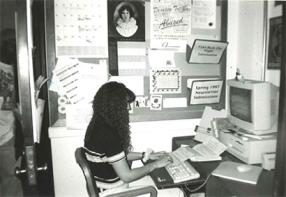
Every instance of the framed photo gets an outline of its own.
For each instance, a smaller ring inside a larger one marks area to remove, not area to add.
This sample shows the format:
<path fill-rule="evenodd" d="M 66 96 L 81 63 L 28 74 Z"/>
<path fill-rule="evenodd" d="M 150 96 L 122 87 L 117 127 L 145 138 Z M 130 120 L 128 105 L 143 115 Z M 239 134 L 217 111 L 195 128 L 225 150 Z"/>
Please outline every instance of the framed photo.
<path fill-rule="evenodd" d="M 282 44 L 281 46 L 282 38 L 282 17 L 276 17 L 270 19 L 269 32 L 268 55 L 268 63 L 267 68 L 270 69 L 280 69 L 281 65 L 281 60 Z"/>
<path fill-rule="evenodd" d="M 123 41 L 145 41 L 145 2 L 142 0 L 124 0 L 126 1 L 108 0 L 108 30 L 109 38 L 112 38 L 116 40 Z"/>

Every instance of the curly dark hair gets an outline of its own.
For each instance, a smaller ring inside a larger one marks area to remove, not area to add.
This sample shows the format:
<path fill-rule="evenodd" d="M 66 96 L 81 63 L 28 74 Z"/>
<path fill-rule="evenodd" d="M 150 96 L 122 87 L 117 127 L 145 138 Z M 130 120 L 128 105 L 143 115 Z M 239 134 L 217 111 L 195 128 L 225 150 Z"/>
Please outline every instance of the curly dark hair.
<path fill-rule="evenodd" d="M 122 18 L 122 16 L 121 16 L 124 10 L 127 10 L 129 13 L 131 18 L 132 17 L 134 16 L 134 13 L 132 9 L 129 5 L 123 5 L 119 10 L 119 17 Z"/>
<path fill-rule="evenodd" d="M 108 82 L 103 85 L 99 89 L 96 94 L 93 101 L 93 116 L 91 120 L 94 124 L 98 120 L 105 120 L 106 123 L 117 131 L 120 137 L 121 143 L 125 151 L 129 152 L 132 148 L 130 140 L 130 137 L 129 114 L 127 107 L 129 103 L 133 102 L 135 99 L 135 94 L 122 83 L 114 82 Z"/>

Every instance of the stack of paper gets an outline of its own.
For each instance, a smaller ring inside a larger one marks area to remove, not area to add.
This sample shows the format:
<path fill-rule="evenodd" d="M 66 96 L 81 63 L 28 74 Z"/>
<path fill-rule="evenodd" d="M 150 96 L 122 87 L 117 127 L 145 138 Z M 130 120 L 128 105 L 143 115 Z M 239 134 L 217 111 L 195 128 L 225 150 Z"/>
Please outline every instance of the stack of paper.
<path fill-rule="evenodd" d="M 201 161 L 199 162 L 206 161 L 211 161 L 220 160 L 222 159 L 220 155 L 222 153 L 228 148 L 222 143 L 215 138 L 213 137 L 214 138 L 210 138 L 202 143 L 197 145 L 192 148 L 197 154 L 190 158 L 192 162 L 193 161 Z"/>

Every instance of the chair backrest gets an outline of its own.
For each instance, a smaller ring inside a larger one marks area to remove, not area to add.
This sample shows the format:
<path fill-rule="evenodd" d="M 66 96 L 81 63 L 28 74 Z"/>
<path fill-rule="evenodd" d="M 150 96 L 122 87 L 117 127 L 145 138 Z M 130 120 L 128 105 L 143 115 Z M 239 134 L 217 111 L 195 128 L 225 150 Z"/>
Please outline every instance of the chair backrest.
<path fill-rule="evenodd" d="M 88 193 L 90 197 L 99 197 L 99 190 L 93 177 L 93 175 L 91 171 L 90 167 L 87 160 L 86 161 L 85 149 L 82 147 L 80 147 L 76 149 L 75 154 L 76 162 L 78 163 L 82 170 L 86 181 L 86 185 Z"/>

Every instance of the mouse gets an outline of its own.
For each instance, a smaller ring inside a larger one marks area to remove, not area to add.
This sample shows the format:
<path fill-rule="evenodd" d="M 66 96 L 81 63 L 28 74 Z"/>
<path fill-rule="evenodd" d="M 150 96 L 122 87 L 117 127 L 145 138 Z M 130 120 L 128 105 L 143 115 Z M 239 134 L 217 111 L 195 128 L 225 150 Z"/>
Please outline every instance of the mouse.
<path fill-rule="evenodd" d="M 251 170 L 251 166 L 244 165 L 240 165 L 236 167 L 238 168 L 237 169 L 238 171 L 243 173 L 244 172 L 249 172 L 247 171 Z"/>

